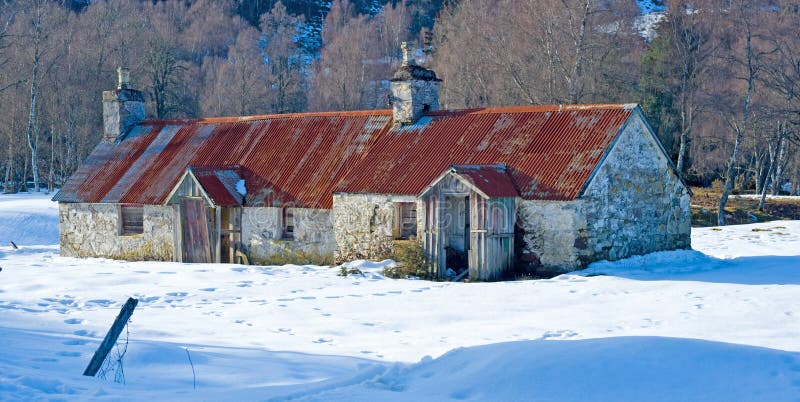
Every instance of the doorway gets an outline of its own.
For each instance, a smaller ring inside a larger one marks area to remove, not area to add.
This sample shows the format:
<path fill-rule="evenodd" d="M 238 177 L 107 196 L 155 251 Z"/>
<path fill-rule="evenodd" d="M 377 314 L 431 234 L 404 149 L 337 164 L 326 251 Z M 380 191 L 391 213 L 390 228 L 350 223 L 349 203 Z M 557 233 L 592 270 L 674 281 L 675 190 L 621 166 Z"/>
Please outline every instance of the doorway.
<path fill-rule="evenodd" d="M 444 197 L 444 223 L 443 227 L 445 235 L 444 248 L 445 246 L 445 259 L 446 267 L 453 269 L 457 274 L 468 268 L 469 262 L 468 256 L 470 237 L 469 195 L 453 194 Z"/>
<path fill-rule="evenodd" d="M 180 202 L 180 217 L 182 249 L 182 261 L 193 263 L 208 263 L 213 262 L 211 248 L 212 216 L 204 200 L 200 198 L 183 198 Z"/>

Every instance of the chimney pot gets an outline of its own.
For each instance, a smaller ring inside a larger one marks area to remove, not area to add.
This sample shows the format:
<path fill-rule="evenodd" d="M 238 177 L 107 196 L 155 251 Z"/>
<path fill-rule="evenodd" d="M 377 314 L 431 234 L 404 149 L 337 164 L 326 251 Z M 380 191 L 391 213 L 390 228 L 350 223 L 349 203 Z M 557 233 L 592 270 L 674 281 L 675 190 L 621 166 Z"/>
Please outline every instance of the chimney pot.
<path fill-rule="evenodd" d="M 406 41 L 401 42 L 401 47 L 403 59 L 402 64 L 404 66 L 416 65 L 416 62 L 412 54 L 413 49 Z"/>
<path fill-rule="evenodd" d="M 118 89 L 130 89 L 130 70 L 126 67 L 120 67 L 117 69 L 118 77 Z"/>

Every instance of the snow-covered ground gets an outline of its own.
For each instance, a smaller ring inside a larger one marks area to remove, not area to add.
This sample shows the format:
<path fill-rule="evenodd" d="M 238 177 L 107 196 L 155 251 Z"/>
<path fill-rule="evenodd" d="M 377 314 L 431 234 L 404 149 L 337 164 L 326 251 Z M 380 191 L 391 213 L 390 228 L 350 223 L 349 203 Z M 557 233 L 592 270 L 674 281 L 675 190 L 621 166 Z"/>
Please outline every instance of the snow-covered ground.
<path fill-rule="evenodd" d="M 694 251 L 663 252 L 611 263 L 598 262 L 585 271 L 548 280 L 495 283 L 451 283 L 387 279 L 379 274 L 384 263 L 354 262 L 366 275 L 341 277 L 337 268 L 309 266 L 268 267 L 62 258 L 57 255 L 57 209 L 42 196 L 0 196 L 0 240 L 17 239 L 20 249 L 0 248 L 0 400 L 58 399 L 139 400 L 259 400 L 296 398 L 306 400 L 744 400 L 797 401 L 800 394 L 800 220 L 693 230 Z M 114 383 L 113 364 L 104 379 L 80 376 L 127 296 L 140 299 L 129 328 L 127 352 L 123 360 L 125 384 Z"/>

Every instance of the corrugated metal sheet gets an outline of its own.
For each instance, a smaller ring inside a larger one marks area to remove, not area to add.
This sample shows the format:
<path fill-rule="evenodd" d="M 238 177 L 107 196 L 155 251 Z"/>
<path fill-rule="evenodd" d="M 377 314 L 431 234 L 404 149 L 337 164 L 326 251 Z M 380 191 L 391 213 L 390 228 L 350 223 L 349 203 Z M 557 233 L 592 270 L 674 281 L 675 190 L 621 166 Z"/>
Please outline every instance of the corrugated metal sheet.
<path fill-rule="evenodd" d="M 244 197 L 236 191 L 236 185 L 241 178 L 239 166 L 191 166 L 190 168 L 199 183 L 216 205 L 224 207 L 240 206 L 243 203 Z"/>
<path fill-rule="evenodd" d="M 466 179 L 473 185 L 491 198 L 506 197 L 517 197 L 519 193 L 514 184 L 512 178 L 504 165 L 453 165 L 451 168 L 458 174 Z"/>
<path fill-rule="evenodd" d="M 359 162 L 336 188 L 338 192 L 359 193 L 418 194 L 451 164 L 479 165 L 502 164 L 507 166 L 522 197 L 527 199 L 570 200 L 576 198 L 600 160 L 633 111 L 633 105 L 577 105 L 573 106 L 536 106 L 435 112 L 414 126 L 389 132 L 379 138 L 364 158 Z"/>
<path fill-rule="evenodd" d="M 397 129 L 391 129 L 391 111 L 332 112 L 207 119 L 147 121 L 136 127 L 126 138 L 115 144 L 100 143 L 53 200 L 66 202 L 104 202 L 161 205 L 189 166 L 240 165 L 248 190 L 246 205 L 270 205 L 275 202 L 310 208 L 331 208 L 333 192 L 376 193 L 417 195 L 451 164 L 470 165 L 506 164 L 522 197 L 532 199 L 574 199 L 633 110 L 630 105 L 590 105 L 586 106 L 539 106 L 432 112 L 414 125 Z"/>
<path fill-rule="evenodd" d="M 333 189 L 371 146 L 377 137 L 389 130 L 391 122 L 391 111 L 352 112 L 276 115 L 241 118 L 148 121 L 139 125 L 124 139 L 116 144 L 100 143 L 53 200 L 66 202 L 102 202 L 144 204 L 162 204 L 189 166 L 240 165 L 248 190 L 246 204 L 251 205 L 270 205 L 274 202 L 290 203 L 298 207 L 331 208 Z"/>

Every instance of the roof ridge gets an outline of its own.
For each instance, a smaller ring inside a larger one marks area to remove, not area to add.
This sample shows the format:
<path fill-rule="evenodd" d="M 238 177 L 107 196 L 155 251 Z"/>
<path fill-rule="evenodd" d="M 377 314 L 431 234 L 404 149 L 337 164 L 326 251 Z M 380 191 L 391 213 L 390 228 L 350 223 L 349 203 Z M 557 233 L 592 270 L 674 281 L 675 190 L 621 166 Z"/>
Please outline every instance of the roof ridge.
<path fill-rule="evenodd" d="M 210 124 L 227 123 L 248 122 L 264 120 L 311 117 L 337 117 L 360 116 L 391 116 L 392 109 L 374 109 L 370 110 L 342 111 L 306 112 L 241 116 L 229 116 L 193 118 L 157 119 L 146 120 L 139 124 L 145 125 L 164 124 Z M 586 110 L 619 109 L 631 110 L 637 107 L 637 103 L 611 103 L 607 104 L 554 104 L 511 106 L 497 106 L 477 108 L 453 109 L 444 109 L 428 112 L 427 115 L 434 116 L 442 116 L 452 114 L 485 114 L 508 113 L 530 113 Z"/>
<path fill-rule="evenodd" d="M 612 110 L 632 110 L 639 106 L 637 103 L 612 103 L 608 104 L 555 104 L 535 105 L 513 106 L 498 106 L 478 108 L 460 109 L 445 109 L 429 112 L 428 114 L 434 116 L 439 116 L 453 113 L 476 114 L 520 113 L 551 112 L 567 111 L 590 110 L 601 110 L 605 109 Z"/>
<path fill-rule="evenodd" d="M 227 123 L 248 122 L 264 120 L 293 118 L 312 117 L 338 117 L 361 116 L 391 116 L 392 109 L 375 109 L 373 110 L 349 111 L 304 112 L 294 113 L 272 114 L 245 116 L 230 116 L 214 117 L 192 118 L 158 119 L 151 119 L 138 123 L 142 125 L 169 124 L 210 124 Z"/>

